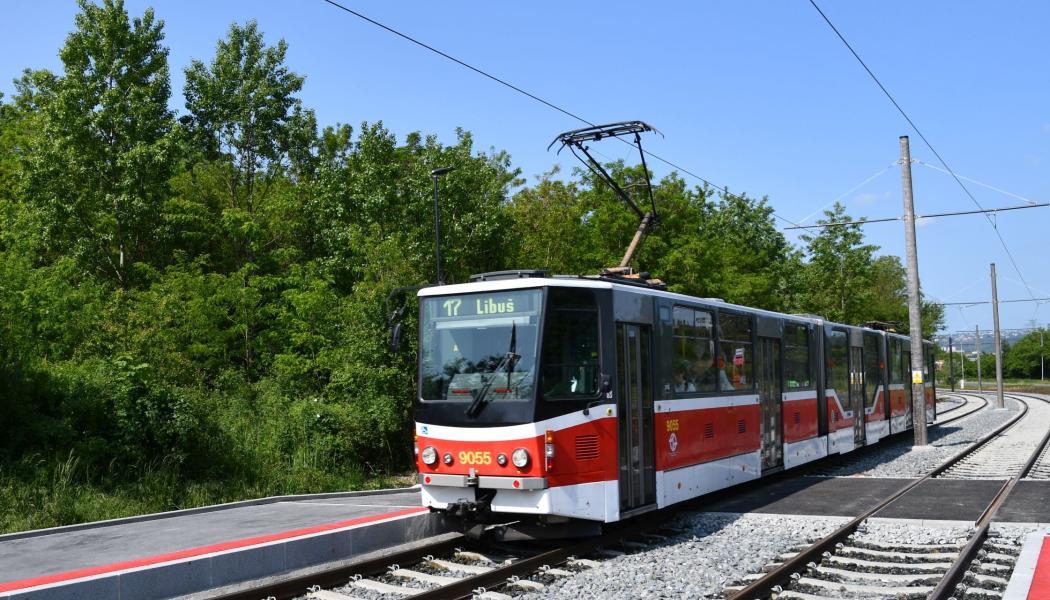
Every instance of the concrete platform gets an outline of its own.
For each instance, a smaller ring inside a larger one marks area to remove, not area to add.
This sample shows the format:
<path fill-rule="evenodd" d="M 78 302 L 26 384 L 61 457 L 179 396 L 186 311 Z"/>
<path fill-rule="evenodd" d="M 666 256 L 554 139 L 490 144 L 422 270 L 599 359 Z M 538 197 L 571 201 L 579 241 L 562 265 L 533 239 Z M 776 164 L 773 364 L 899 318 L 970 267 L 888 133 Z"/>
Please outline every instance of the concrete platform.
<path fill-rule="evenodd" d="M 1005 480 L 967 480 L 934 479 L 923 482 L 903 497 L 892 503 L 875 515 L 881 518 L 960 521 L 973 523 L 979 518 L 989 503 L 1005 482 Z"/>
<path fill-rule="evenodd" d="M 700 510 L 714 512 L 741 513 L 745 512 L 802 515 L 820 515 L 854 517 L 871 508 L 888 495 L 902 488 L 913 480 L 907 479 L 845 477 L 794 477 L 770 482 L 736 494 L 732 494 L 700 505 Z"/>
<path fill-rule="evenodd" d="M 1041 531 L 1030 533 L 1026 538 L 1007 587 L 1003 595 L 1003 600 L 1050 600 L 1050 530 L 1045 529 Z"/>
<path fill-rule="evenodd" d="M 118 520 L 0 536 L 0 598 L 36 599 L 95 598 L 125 600 L 132 598 L 169 598 L 348 558 L 447 531 L 445 521 L 421 507 L 418 489 L 408 489 L 372 492 L 280 497 Z"/>
<path fill-rule="evenodd" d="M 1015 487 L 995 516 L 995 521 L 1008 522 L 1035 523 L 1050 523 L 1050 481 L 1022 480 Z"/>

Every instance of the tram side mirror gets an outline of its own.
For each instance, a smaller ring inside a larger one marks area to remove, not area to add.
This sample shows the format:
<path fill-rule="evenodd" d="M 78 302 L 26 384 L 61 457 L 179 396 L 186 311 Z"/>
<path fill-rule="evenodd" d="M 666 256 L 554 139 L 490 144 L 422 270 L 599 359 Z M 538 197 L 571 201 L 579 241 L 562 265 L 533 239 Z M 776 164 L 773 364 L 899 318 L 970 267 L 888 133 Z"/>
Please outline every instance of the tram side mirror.
<path fill-rule="evenodd" d="M 588 403 L 582 411 L 585 416 L 590 415 L 590 409 L 603 403 L 603 398 L 611 398 L 612 385 L 610 376 L 607 374 L 601 374 L 600 382 L 599 399 Z"/>
<path fill-rule="evenodd" d="M 399 346 L 402 333 L 402 323 L 398 322 L 392 325 L 390 329 L 390 336 L 389 345 L 392 352 L 397 352 Z"/>

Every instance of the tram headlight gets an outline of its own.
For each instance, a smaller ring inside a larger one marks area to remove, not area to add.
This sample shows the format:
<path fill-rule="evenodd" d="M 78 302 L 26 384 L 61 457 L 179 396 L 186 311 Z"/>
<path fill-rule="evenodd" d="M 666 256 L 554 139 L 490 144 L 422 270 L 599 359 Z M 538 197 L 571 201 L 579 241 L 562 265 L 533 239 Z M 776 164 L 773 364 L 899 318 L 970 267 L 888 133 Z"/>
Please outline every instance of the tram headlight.
<path fill-rule="evenodd" d="M 453 463 L 453 456 L 450 452 L 446 452 L 443 457 L 443 461 L 445 465 L 452 465 Z"/>
<path fill-rule="evenodd" d="M 508 463 L 508 459 L 505 453 L 499 453 L 496 459 L 498 466 L 505 467 Z"/>
<path fill-rule="evenodd" d="M 427 465 L 434 465 L 437 461 L 438 456 L 437 451 L 433 446 L 427 446 L 422 450 L 421 456 L 423 463 Z"/>
<path fill-rule="evenodd" d="M 523 468 L 527 466 L 530 459 L 529 454 L 525 448 L 519 448 L 514 450 L 512 454 L 511 459 L 514 465 L 519 468 Z"/>

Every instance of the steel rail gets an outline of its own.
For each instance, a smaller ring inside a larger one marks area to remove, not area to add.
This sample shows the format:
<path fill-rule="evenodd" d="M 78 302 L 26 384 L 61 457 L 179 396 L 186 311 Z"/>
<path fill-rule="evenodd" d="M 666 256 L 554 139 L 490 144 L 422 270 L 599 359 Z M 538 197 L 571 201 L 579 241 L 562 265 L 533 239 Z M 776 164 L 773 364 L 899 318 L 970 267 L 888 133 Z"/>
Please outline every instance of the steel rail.
<path fill-rule="evenodd" d="M 425 544 L 358 562 L 347 564 L 337 567 L 308 574 L 296 575 L 285 578 L 272 579 L 233 591 L 215 596 L 209 596 L 214 600 L 258 600 L 271 597 L 277 600 L 294 598 L 306 594 L 312 586 L 333 587 L 346 584 L 354 574 L 384 572 L 389 564 L 396 563 L 411 563 L 421 561 L 426 555 L 447 553 L 466 543 L 466 537 L 459 535 L 433 543 Z"/>
<path fill-rule="evenodd" d="M 1050 440 L 1050 431 L 1049 429 L 1019 472 L 1004 483 L 975 524 L 977 528 L 941 580 L 928 597 L 929 600 L 946 600 L 954 595 L 955 588 L 965 575 L 973 560 L 978 554 L 987 538 L 991 522 L 997 512 L 1016 485 L 1032 468 Z M 1011 398 L 1024 402 L 1023 398 L 1033 399 L 1045 402 L 1050 402 L 1037 396 L 1010 394 Z"/>
<path fill-rule="evenodd" d="M 539 570 L 544 566 L 555 566 L 563 564 L 571 557 L 592 552 L 602 547 L 616 543 L 627 537 L 645 532 L 657 526 L 669 516 L 661 512 L 644 515 L 624 526 L 620 527 L 596 537 L 551 549 L 531 557 L 522 559 L 484 573 L 462 579 L 451 584 L 412 595 L 411 600 L 458 600 L 472 597 L 478 589 L 505 584 L 511 577 L 532 573 Z"/>
<path fill-rule="evenodd" d="M 942 411 L 938 411 L 938 416 L 944 415 L 962 409 L 970 404 L 969 398 L 973 397 L 978 399 L 982 399 L 978 396 L 971 396 L 964 392 L 944 392 L 939 398 L 952 397 L 959 397 L 963 402 L 958 403 L 947 409 Z"/>
<path fill-rule="evenodd" d="M 735 594 L 729 597 L 729 600 L 749 600 L 757 598 L 767 598 L 780 591 L 782 587 L 790 582 L 793 574 L 805 572 L 809 563 L 819 563 L 824 552 L 833 550 L 838 543 L 842 542 L 855 532 L 861 523 L 906 494 L 922 483 L 939 475 L 989 442 L 1024 417 L 1028 411 L 1027 405 L 1023 403 L 1023 410 L 1009 420 L 976 441 L 972 445 L 953 456 L 924 476 L 905 485 L 877 504 L 774 569 L 764 576 L 748 585 Z"/>
<path fill-rule="evenodd" d="M 953 405 L 949 408 L 945 410 L 941 411 L 937 411 L 939 416 L 945 414 L 956 411 L 963 407 L 967 406 L 969 403 L 964 394 L 953 392 L 946 392 L 940 397 L 943 398 L 950 396 L 955 397 L 959 397 L 963 401 Z"/>
<path fill-rule="evenodd" d="M 976 397 L 982 402 L 981 406 L 970 411 L 959 414 L 943 420 L 937 420 L 932 425 L 937 426 L 941 426 L 961 419 L 974 414 L 987 407 L 989 401 L 985 397 L 975 394 L 966 394 L 968 395 Z M 944 414 L 957 410 L 969 403 L 965 403 L 962 405 L 944 412 Z"/>

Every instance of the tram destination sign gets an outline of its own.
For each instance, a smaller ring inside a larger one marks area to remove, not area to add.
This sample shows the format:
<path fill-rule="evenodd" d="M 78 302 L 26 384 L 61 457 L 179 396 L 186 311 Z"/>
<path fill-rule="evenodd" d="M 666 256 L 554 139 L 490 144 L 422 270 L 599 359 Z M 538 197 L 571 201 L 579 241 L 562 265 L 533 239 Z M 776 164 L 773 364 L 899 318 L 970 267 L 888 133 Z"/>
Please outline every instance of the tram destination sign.
<path fill-rule="evenodd" d="M 518 291 L 462 295 L 458 296 L 436 298 L 431 301 L 435 304 L 435 310 L 437 318 L 491 317 L 506 316 L 522 316 L 535 314 L 540 300 L 540 292 L 535 290 Z"/>

